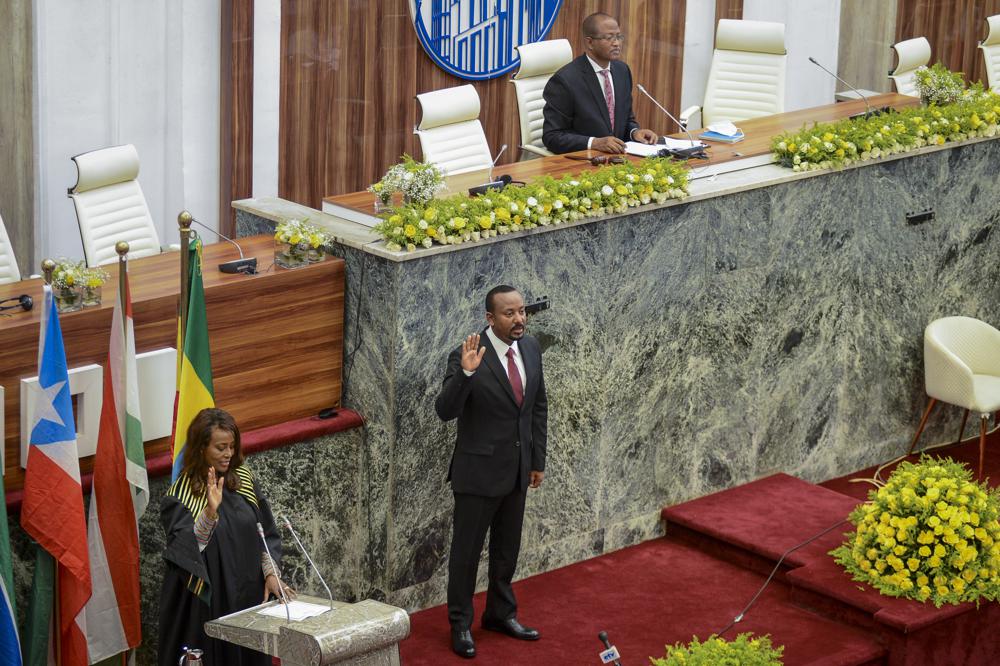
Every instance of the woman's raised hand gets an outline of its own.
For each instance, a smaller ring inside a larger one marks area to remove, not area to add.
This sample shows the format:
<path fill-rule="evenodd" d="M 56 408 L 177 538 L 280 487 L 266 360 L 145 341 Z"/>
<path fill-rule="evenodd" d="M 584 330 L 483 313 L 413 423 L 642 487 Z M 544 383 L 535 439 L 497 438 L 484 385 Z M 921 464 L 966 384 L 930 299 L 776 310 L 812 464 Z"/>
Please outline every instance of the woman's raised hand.
<path fill-rule="evenodd" d="M 218 515 L 218 509 L 221 504 L 223 492 L 223 486 L 225 481 L 224 477 L 217 477 L 216 471 L 214 467 L 210 467 L 208 471 L 207 486 L 207 516 L 211 519 L 216 519 Z"/>

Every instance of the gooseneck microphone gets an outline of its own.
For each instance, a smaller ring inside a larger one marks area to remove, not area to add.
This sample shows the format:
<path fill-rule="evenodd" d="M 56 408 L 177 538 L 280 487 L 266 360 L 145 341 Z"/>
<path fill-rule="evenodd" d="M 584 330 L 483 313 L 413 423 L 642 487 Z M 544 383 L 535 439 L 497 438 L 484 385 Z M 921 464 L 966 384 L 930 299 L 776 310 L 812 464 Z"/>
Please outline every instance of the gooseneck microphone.
<path fill-rule="evenodd" d="M 621 666 L 619 654 L 616 647 L 610 644 L 607 633 L 608 632 L 602 631 L 597 635 L 599 639 L 605 647 L 605 650 L 599 654 L 603 664 L 607 664 L 611 663 L 617 666 Z"/>
<path fill-rule="evenodd" d="M 637 89 L 646 96 L 684 132 L 690 141 L 691 147 L 680 149 L 668 149 L 671 155 L 684 159 L 692 157 L 700 157 L 707 158 L 704 152 L 704 146 L 695 141 L 689 131 L 686 125 L 682 123 L 674 116 L 649 93 L 642 84 L 637 84 Z"/>
<path fill-rule="evenodd" d="M 215 234 L 220 238 L 230 243 L 236 247 L 240 255 L 240 259 L 222 263 L 218 265 L 220 272 L 232 274 L 239 273 L 244 273 L 248 275 L 252 275 L 257 273 L 257 257 L 245 258 L 240 245 L 234 240 L 212 228 L 192 217 L 192 222 Z"/>
<path fill-rule="evenodd" d="M 469 188 L 468 192 L 470 196 L 482 195 L 491 190 L 501 190 L 513 181 L 512 177 L 508 175 L 500 175 L 495 181 L 492 175 L 493 169 L 500 157 L 508 148 L 508 144 L 503 144 L 500 150 L 495 157 L 489 169 L 488 181 L 482 185 Z"/>
<path fill-rule="evenodd" d="M 333 600 L 332 593 L 325 580 L 304 546 L 293 528 L 291 523 L 285 515 L 281 517 L 298 548 L 310 565 L 313 571 L 319 579 L 327 593 L 331 610 L 333 610 Z"/>
<path fill-rule="evenodd" d="M 269 562 L 274 573 L 278 581 L 279 597 L 285 609 L 287 622 L 291 623 L 290 610 L 288 604 L 288 600 L 285 594 L 283 582 L 282 584 L 276 564 L 270 552 L 261 523 L 256 523 L 257 531 L 262 543 Z"/>
<path fill-rule="evenodd" d="M 867 97 L 858 89 L 832 71 L 826 68 L 815 59 L 809 55 L 808 60 L 812 63 L 837 80 L 845 85 L 853 91 L 865 102 L 866 110 L 864 113 L 856 114 L 849 117 L 852 119 L 860 117 L 867 118 L 879 115 L 891 109 L 891 107 L 883 107 L 879 109 L 873 109 Z"/>

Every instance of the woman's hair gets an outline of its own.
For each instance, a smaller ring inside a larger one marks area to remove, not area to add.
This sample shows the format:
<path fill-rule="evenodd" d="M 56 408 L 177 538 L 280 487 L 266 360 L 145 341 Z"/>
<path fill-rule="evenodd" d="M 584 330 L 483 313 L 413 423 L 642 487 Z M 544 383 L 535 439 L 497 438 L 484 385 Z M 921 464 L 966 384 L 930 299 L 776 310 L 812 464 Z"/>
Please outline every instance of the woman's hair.
<path fill-rule="evenodd" d="M 225 476 L 225 487 L 232 491 L 238 490 L 240 483 L 239 476 L 233 473 L 244 461 L 241 446 L 240 431 L 233 417 L 224 410 L 216 408 L 207 408 L 200 411 L 192 421 L 188 428 L 181 475 L 189 475 L 192 493 L 197 496 L 204 492 L 209 467 L 205 458 L 205 452 L 210 443 L 213 431 L 217 428 L 231 433 L 234 441 L 234 449 L 229 468 Z"/>

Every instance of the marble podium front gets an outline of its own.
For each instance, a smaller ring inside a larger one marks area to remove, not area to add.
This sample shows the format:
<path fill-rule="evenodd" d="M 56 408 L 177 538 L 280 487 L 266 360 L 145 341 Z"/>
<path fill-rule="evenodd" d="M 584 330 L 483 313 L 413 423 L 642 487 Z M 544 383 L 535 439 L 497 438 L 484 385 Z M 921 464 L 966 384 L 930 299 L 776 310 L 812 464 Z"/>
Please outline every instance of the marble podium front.
<path fill-rule="evenodd" d="M 1000 190 L 993 171 L 1000 162 L 1000 141 L 978 140 L 955 146 L 936 147 L 836 171 L 800 174 L 772 165 L 695 181 L 690 199 L 571 225 L 522 232 L 479 243 L 402 254 L 390 252 L 365 228 L 280 199 L 235 202 L 241 235 L 265 232 L 281 219 L 308 216 L 337 235 L 336 252 L 347 261 L 344 403 L 366 417 L 357 499 L 361 503 L 357 542 L 359 597 L 374 597 L 411 610 L 443 602 L 452 502 L 446 479 L 455 426 L 439 422 L 433 409 L 448 353 L 466 335 L 484 328 L 483 296 L 496 283 L 511 283 L 530 301 L 548 299 L 549 308 L 531 318 L 528 330 L 542 342 L 549 398 L 549 455 L 545 485 L 529 493 L 519 574 L 522 578 L 659 535 L 661 507 L 781 471 L 819 481 L 905 453 L 923 406 L 922 329 L 934 318 L 958 313 L 1000 323 Z M 955 436 L 958 419 L 936 417 L 928 442 Z M 934 218 L 917 224 L 906 213 L 930 208 Z"/>

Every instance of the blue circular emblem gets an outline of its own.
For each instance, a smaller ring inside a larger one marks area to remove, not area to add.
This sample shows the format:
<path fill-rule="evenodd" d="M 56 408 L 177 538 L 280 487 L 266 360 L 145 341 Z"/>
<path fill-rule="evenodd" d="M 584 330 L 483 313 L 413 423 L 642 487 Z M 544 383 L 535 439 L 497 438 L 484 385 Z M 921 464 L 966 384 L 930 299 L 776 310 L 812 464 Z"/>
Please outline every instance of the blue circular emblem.
<path fill-rule="evenodd" d="M 517 46 L 542 40 L 548 35 L 563 0 L 410 0 L 411 15 L 421 45 L 438 66 L 453 75 L 468 80 L 481 80 L 495 78 L 513 70 L 518 65 Z"/>

